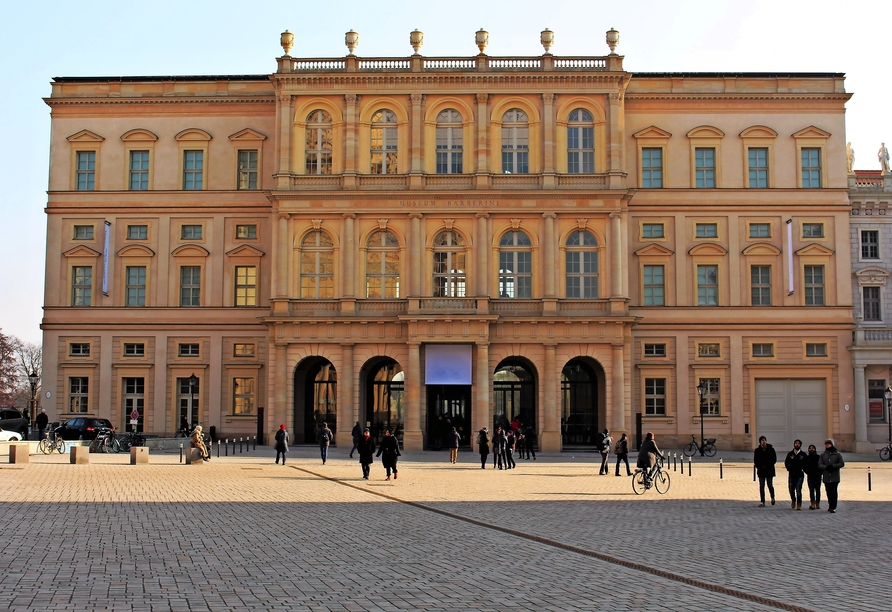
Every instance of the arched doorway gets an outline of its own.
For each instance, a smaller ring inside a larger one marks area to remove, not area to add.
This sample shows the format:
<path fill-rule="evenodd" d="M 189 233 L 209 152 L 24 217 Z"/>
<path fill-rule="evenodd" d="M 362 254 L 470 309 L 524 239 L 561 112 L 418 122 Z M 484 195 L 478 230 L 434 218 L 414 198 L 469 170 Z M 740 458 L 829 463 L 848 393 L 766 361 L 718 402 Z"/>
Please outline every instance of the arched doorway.
<path fill-rule="evenodd" d="M 316 432 L 322 422 L 326 422 L 333 432 L 337 434 L 337 377 L 335 368 L 327 359 L 316 357 L 306 359 L 299 364 L 294 373 L 294 412 L 293 439 L 295 443 L 317 443 Z"/>
<path fill-rule="evenodd" d="M 595 447 L 595 435 L 599 427 L 599 407 L 598 376 L 591 362 L 585 359 L 573 359 L 565 365 L 561 373 L 561 424 L 562 448 Z"/>
<path fill-rule="evenodd" d="M 399 363 L 389 358 L 382 358 L 369 363 L 362 369 L 361 378 L 364 382 L 364 421 L 361 425 L 369 428 L 377 443 L 381 440 L 385 428 L 390 427 L 402 446 L 404 423 L 404 383 L 405 375 Z"/>
<path fill-rule="evenodd" d="M 510 427 L 515 420 L 520 421 L 525 427 L 531 425 L 538 431 L 536 408 L 536 384 L 533 366 L 525 360 L 517 358 L 503 360 L 496 369 L 493 378 L 493 427 Z"/>

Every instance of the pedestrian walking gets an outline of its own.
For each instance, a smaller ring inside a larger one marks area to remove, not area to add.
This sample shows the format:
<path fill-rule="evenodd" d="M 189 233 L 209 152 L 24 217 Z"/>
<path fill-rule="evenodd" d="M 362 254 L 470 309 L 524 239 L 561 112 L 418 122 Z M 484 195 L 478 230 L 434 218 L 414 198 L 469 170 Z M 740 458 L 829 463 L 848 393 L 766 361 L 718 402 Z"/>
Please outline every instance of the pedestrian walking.
<path fill-rule="evenodd" d="M 802 511 L 802 490 L 807 460 L 807 456 L 801 449 L 802 444 L 801 440 L 795 439 L 793 448 L 787 455 L 784 463 L 785 467 L 788 472 L 788 486 L 791 498 L 791 509 Z"/>
<path fill-rule="evenodd" d="M 447 442 L 450 454 L 450 462 L 454 465 L 457 461 L 457 455 L 461 437 L 456 427 L 452 427 L 447 436 Z"/>
<path fill-rule="evenodd" d="M 536 458 L 535 449 L 536 433 L 531 424 L 526 429 L 524 433 L 524 439 L 527 455 L 526 459 L 530 459 L 530 453 L 534 461 Z"/>
<path fill-rule="evenodd" d="M 327 462 L 329 446 L 333 438 L 333 432 L 328 426 L 326 422 L 322 422 L 318 432 L 317 439 L 319 443 L 322 462 L 323 466 Z"/>
<path fill-rule="evenodd" d="M 484 469 L 486 468 L 487 459 L 490 452 L 488 429 L 487 427 L 483 427 L 479 432 L 477 438 L 477 442 L 481 459 L 481 468 Z"/>
<path fill-rule="evenodd" d="M 285 460 L 288 449 L 289 435 L 284 424 L 280 424 L 280 427 L 275 436 L 276 464 L 278 464 L 281 455 L 282 465 L 285 465 Z"/>
<path fill-rule="evenodd" d="M 509 429 L 506 433 L 506 469 L 512 469 L 516 467 L 516 463 L 514 459 L 514 454 L 516 442 L 516 438 L 513 429 Z"/>
<path fill-rule="evenodd" d="M 623 433 L 620 439 L 616 444 L 615 449 L 616 459 L 615 476 L 620 477 L 620 466 L 622 462 L 624 462 L 627 476 L 632 476 L 628 459 L 629 448 L 627 434 Z"/>
<path fill-rule="evenodd" d="M 765 436 L 759 437 L 759 446 L 755 447 L 753 460 L 759 480 L 760 496 L 760 503 L 758 507 L 765 507 L 765 488 L 767 484 L 770 495 L 771 505 L 775 505 L 775 493 L 773 483 L 773 479 L 776 474 L 775 465 L 777 461 L 776 452 L 772 445 L 768 444 Z"/>
<path fill-rule="evenodd" d="M 599 472 L 599 475 L 609 475 L 609 454 L 612 441 L 612 437 L 609 435 L 609 431 L 605 428 L 598 440 L 598 449 L 601 454 L 601 464 Z"/>
<path fill-rule="evenodd" d="M 809 490 L 810 505 L 809 509 L 820 509 L 822 477 L 822 471 L 820 465 L 820 455 L 817 454 L 815 445 L 809 445 L 806 460 L 806 470 L 807 482 Z"/>
<path fill-rule="evenodd" d="M 353 445 L 349 454 L 349 457 L 352 458 L 354 453 L 357 449 L 359 441 L 362 437 L 362 429 L 359 422 L 357 421 L 351 432 L 352 439 Z"/>
<path fill-rule="evenodd" d="M 39 435 L 38 439 L 42 440 L 45 432 L 47 428 L 49 420 L 47 415 L 45 409 L 41 409 L 40 413 L 36 416 L 36 426 L 38 427 Z"/>
<path fill-rule="evenodd" d="M 393 436 L 390 427 L 384 429 L 384 435 L 377 452 L 377 456 L 382 457 L 382 463 L 386 471 L 386 480 L 390 482 L 391 476 L 391 470 L 393 473 L 393 478 L 397 479 L 398 475 L 397 462 L 400 455 L 399 445 L 397 439 Z"/>
<path fill-rule="evenodd" d="M 507 438 L 502 427 L 498 426 L 493 434 L 492 443 L 494 458 L 494 469 L 497 465 L 499 470 L 503 469 L 507 462 L 505 457 L 507 442 Z"/>
<path fill-rule="evenodd" d="M 374 462 L 375 443 L 368 428 L 363 429 L 362 436 L 357 446 L 357 450 L 359 455 L 359 461 L 362 467 L 363 479 L 369 480 L 370 470 L 370 465 Z"/>
<path fill-rule="evenodd" d="M 819 463 L 823 473 L 822 477 L 829 506 L 827 510 L 831 513 L 837 513 L 838 497 L 838 487 L 840 480 L 840 471 L 845 465 L 843 458 L 836 448 L 832 438 L 825 440 L 825 449 L 821 456 Z"/>

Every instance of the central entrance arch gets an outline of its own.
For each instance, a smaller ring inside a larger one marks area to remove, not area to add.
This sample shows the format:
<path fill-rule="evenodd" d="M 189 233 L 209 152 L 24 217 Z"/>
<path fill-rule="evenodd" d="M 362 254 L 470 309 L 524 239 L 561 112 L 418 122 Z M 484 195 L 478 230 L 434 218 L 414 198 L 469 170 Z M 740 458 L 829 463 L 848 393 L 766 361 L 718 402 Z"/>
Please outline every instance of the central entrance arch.
<path fill-rule="evenodd" d="M 595 433 L 603 428 L 601 422 L 605 418 L 601 411 L 602 391 L 604 373 L 599 363 L 589 358 L 576 358 L 566 363 L 561 373 L 561 423 L 562 449 L 575 448 L 595 447 Z"/>
<path fill-rule="evenodd" d="M 297 443 L 315 443 L 318 429 L 322 422 L 326 422 L 333 433 L 337 434 L 337 373 L 332 363 L 323 357 L 311 357 L 302 361 L 294 371 L 294 411 L 293 440 Z"/>
<path fill-rule="evenodd" d="M 400 364 L 391 358 L 382 357 L 368 361 L 361 371 L 360 376 L 363 386 L 364 417 L 361 426 L 368 427 L 377 444 L 382 439 L 385 428 L 389 427 L 402 446 L 404 425 L 404 403 L 405 393 L 404 386 L 405 374 Z"/>
<path fill-rule="evenodd" d="M 493 427 L 511 427 L 512 423 L 519 421 L 525 426 L 531 425 L 538 431 L 536 403 L 537 396 L 535 371 L 532 365 L 525 359 L 516 357 L 503 360 L 497 367 L 493 376 Z"/>
<path fill-rule="evenodd" d="M 454 426 L 461 437 L 460 445 L 464 446 L 472 442 L 470 433 L 471 429 L 472 386 L 468 385 L 437 385 L 426 385 L 427 400 L 427 448 L 431 450 L 439 450 L 446 446 L 448 433 Z"/>

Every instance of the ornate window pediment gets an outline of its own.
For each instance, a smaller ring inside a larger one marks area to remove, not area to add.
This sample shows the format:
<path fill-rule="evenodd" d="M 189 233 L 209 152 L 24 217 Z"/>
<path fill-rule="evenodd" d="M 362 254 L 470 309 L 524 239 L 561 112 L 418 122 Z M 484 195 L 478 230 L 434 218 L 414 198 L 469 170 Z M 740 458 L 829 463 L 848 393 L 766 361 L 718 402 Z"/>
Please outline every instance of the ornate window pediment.
<path fill-rule="evenodd" d="M 234 141 L 248 141 L 255 142 L 259 140 L 261 141 L 267 139 L 267 136 L 250 128 L 246 128 L 228 136 L 229 140 Z"/>
<path fill-rule="evenodd" d="M 200 246 L 191 244 L 186 244 L 175 249 L 170 253 L 174 256 L 181 257 L 208 257 L 210 254 L 208 250 Z"/>
<path fill-rule="evenodd" d="M 99 257 L 103 254 L 95 250 L 88 247 L 81 245 L 79 245 L 61 254 L 65 257 Z"/>
<path fill-rule="evenodd" d="M 159 137 L 149 130 L 140 128 L 136 128 L 128 131 L 121 135 L 121 140 L 126 141 L 157 141 Z"/>
<path fill-rule="evenodd" d="M 693 256 L 705 256 L 717 255 L 724 256 L 729 252 L 725 248 L 720 245 L 713 243 L 703 243 L 705 244 L 700 244 L 690 249 L 688 253 Z"/>
<path fill-rule="evenodd" d="M 212 136 L 206 131 L 196 128 L 187 128 L 176 135 L 174 140 L 181 141 L 208 141 L 212 139 Z"/>
<path fill-rule="evenodd" d="M 775 138 L 779 135 L 776 131 L 766 126 L 756 125 L 745 129 L 738 135 L 742 138 Z"/>
<path fill-rule="evenodd" d="M 780 254 L 781 250 L 773 244 L 767 243 L 755 243 L 742 250 L 742 254 L 747 255 L 766 255 L 775 256 Z"/>
<path fill-rule="evenodd" d="M 855 274 L 859 286 L 863 286 L 867 285 L 872 286 L 885 286 L 890 273 L 888 270 L 878 267 L 868 267 L 856 271 Z"/>
<path fill-rule="evenodd" d="M 791 135 L 794 138 L 828 138 L 832 135 L 830 133 L 815 126 L 811 125 L 801 130 L 796 132 Z"/>
<path fill-rule="evenodd" d="M 633 134 L 633 138 L 670 138 L 672 134 L 664 130 L 653 125 L 652 125 Z"/>
<path fill-rule="evenodd" d="M 674 252 L 667 248 L 658 244 L 650 244 L 635 251 L 635 255 L 640 256 L 669 256 L 674 255 Z"/>
<path fill-rule="evenodd" d="M 153 257 L 155 254 L 153 250 L 143 245 L 127 245 L 116 252 L 117 256 L 127 257 L 136 256 Z"/>
<path fill-rule="evenodd" d="M 227 252 L 226 255 L 230 257 L 262 257 L 265 253 L 249 245 L 241 245 Z"/>
<path fill-rule="evenodd" d="M 705 125 L 703 126 L 699 126 L 691 130 L 686 134 L 688 138 L 722 138 L 725 136 L 724 132 L 717 128 L 712 126 Z"/>
<path fill-rule="evenodd" d="M 829 257 L 834 255 L 834 251 L 821 245 L 812 243 L 794 252 L 799 256 L 818 256 Z"/>
<path fill-rule="evenodd" d="M 101 142 L 105 140 L 105 138 L 88 130 L 84 129 L 67 137 L 68 142 Z"/>

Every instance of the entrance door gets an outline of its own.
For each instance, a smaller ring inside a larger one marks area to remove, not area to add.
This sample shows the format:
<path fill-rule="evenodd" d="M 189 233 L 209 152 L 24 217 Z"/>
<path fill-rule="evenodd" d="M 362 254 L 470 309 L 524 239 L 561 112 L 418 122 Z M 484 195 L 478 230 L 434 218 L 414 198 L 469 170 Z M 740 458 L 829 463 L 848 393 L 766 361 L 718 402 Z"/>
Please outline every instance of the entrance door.
<path fill-rule="evenodd" d="M 334 366 L 328 361 L 320 358 L 306 360 L 299 365 L 294 375 L 295 386 L 294 405 L 294 443 L 317 443 L 317 431 L 324 421 L 333 432 L 337 434 L 337 376 Z"/>
<path fill-rule="evenodd" d="M 471 405 L 472 387 L 468 385 L 427 385 L 428 406 L 427 415 L 427 448 L 437 450 L 446 447 L 446 434 L 451 431 L 452 427 L 456 428 L 461 437 L 462 447 L 471 444 Z"/>
<path fill-rule="evenodd" d="M 562 448 L 583 446 L 588 447 L 594 447 L 594 435 L 598 427 L 598 416 L 596 386 L 596 377 L 594 372 L 586 362 L 569 362 L 563 369 L 561 376 L 562 417 L 561 422 Z"/>
<path fill-rule="evenodd" d="M 374 370 L 369 373 L 366 386 L 366 417 L 364 426 L 369 427 L 377 445 L 382 440 L 385 428 L 389 427 L 401 446 L 403 442 L 404 420 L 404 373 L 398 363 L 392 359 L 382 363 Z"/>
<path fill-rule="evenodd" d="M 194 378 L 194 386 L 190 386 L 190 378 L 177 378 L 177 402 L 178 408 L 177 421 L 175 426 L 178 430 L 184 418 L 190 430 L 200 423 L 199 408 L 199 399 L 200 395 L 199 390 L 200 379 Z"/>
<path fill-rule="evenodd" d="M 533 426 L 537 430 L 536 409 L 536 392 L 534 376 L 524 363 L 517 361 L 507 361 L 500 364 L 493 375 L 493 428 L 497 427 L 510 428 L 511 424 L 519 421 L 524 427 Z"/>
<path fill-rule="evenodd" d="M 780 454 L 782 450 L 792 448 L 794 438 L 802 439 L 804 449 L 811 443 L 819 449 L 823 448 L 823 441 L 826 436 L 826 384 L 824 380 L 795 379 L 756 379 L 756 437 L 764 435 Z"/>

